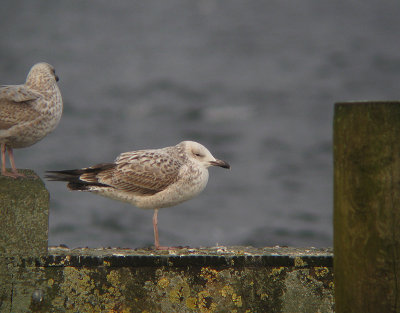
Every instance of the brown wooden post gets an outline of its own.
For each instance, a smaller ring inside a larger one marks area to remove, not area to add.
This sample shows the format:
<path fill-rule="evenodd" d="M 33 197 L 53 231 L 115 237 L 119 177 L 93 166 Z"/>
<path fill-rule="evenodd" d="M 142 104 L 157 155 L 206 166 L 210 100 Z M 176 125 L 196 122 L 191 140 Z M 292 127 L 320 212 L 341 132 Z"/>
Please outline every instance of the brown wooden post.
<path fill-rule="evenodd" d="M 334 266 L 335 288 L 335 312 L 400 312 L 400 101 L 364 101 L 354 102 L 336 103 L 334 121 Z"/>

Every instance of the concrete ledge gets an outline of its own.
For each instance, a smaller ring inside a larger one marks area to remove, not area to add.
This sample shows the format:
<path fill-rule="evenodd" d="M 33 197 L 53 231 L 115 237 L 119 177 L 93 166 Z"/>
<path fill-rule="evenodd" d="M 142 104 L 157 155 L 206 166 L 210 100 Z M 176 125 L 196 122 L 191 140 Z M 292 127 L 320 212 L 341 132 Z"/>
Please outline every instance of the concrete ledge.
<path fill-rule="evenodd" d="M 168 251 L 160 251 L 148 249 L 132 249 L 110 248 L 91 249 L 85 248 L 71 249 L 59 247 L 50 247 L 48 256 L 37 258 L 26 258 L 22 259 L 16 258 L 11 259 L 23 261 L 19 266 L 36 266 L 55 267 L 59 266 L 90 267 L 96 266 L 123 267 L 127 266 L 132 267 L 150 266 L 155 267 L 163 266 L 167 267 L 202 266 L 227 266 L 231 267 L 254 266 L 286 266 L 307 267 L 318 266 L 333 267 L 332 251 L 328 249 L 281 247 L 268 247 L 264 248 L 244 247 L 220 247 L 192 249 L 188 248 L 176 249 L 172 249 Z"/>
<path fill-rule="evenodd" d="M 49 254 L 39 257 L 29 257 L 13 256 L 0 259 L 0 264 L 13 274 L 13 284 L 2 285 L 0 310 L 43 312 L 222 312 L 334 312 L 333 288 L 332 251 L 311 248 L 303 249 L 281 247 L 267 248 L 237 247 L 223 247 L 192 249 L 181 249 L 166 251 L 118 249 L 68 249 L 60 247 L 49 247 Z"/>

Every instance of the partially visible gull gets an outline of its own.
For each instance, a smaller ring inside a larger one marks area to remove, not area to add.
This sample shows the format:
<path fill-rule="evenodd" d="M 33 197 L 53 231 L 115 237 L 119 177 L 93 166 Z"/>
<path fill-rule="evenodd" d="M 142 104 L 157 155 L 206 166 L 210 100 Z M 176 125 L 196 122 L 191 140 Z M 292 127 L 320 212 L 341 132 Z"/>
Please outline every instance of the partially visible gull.
<path fill-rule="evenodd" d="M 25 84 L 19 85 L 8 85 L 0 86 L 0 138 L 2 165 L 1 175 L 16 178 L 23 175 L 17 171 L 13 155 L 13 148 L 23 148 L 33 145 L 55 129 L 59 122 L 62 114 L 63 104 L 61 94 L 57 85 L 58 77 L 56 76 L 54 67 L 47 63 L 38 63 L 33 66 L 28 74 Z M 7 150 L 12 169 L 12 173 L 6 170 L 6 158 L 5 154 Z"/>

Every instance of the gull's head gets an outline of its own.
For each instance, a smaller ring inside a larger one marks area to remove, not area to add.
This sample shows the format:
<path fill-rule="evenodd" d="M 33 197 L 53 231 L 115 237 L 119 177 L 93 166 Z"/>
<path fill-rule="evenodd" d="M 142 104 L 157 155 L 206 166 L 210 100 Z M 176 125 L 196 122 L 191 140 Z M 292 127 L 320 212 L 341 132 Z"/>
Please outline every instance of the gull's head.
<path fill-rule="evenodd" d="M 219 160 L 214 157 L 207 148 L 199 143 L 192 141 L 184 141 L 180 143 L 183 148 L 187 156 L 193 161 L 201 164 L 206 168 L 213 166 L 218 166 L 224 168 L 230 169 L 230 165 L 225 161 Z"/>
<path fill-rule="evenodd" d="M 55 70 L 53 66 L 47 63 L 43 62 L 33 65 L 29 72 L 26 80 L 26 84 L 31 85 L 42 85 L 44 84 L 57 82 L 59 79 L 57 75 L 55 74 Z"/>

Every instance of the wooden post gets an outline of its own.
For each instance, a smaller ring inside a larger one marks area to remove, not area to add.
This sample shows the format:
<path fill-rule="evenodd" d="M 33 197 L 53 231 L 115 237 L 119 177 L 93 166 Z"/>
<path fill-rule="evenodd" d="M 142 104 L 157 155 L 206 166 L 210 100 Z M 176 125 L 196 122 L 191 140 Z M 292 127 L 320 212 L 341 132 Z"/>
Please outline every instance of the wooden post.
<path fill-rule="evenodd" d="M 335 312 L 400 312 L 400 101 L 365 101 L 357 102 L 336 103 L 334 121 L 334 268 L 335 290 Z"/>

